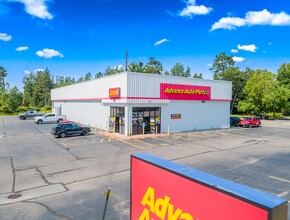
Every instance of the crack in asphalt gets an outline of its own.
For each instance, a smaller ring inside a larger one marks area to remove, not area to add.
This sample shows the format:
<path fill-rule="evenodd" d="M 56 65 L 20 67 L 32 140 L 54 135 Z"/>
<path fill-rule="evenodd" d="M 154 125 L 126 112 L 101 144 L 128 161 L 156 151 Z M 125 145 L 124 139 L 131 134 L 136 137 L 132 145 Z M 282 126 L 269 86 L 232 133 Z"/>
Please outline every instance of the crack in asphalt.
<path fill-rule="evenodd" d="M 130 169 L 124 169 L 126 170 L 122 170 L 115 172 L 108 173 L 101 175 L 87 178 L 72 182 L 67 183 L 66 185 L 68 185 L 82 182 L 88 180 L 99 178 L 100 178 L 116 174 L 130 171 Z"/>
<path fill-rule="evenodd" d="M 57 217 L 62 218 L 68 220 L 75 220 L 72 217 L 59 213 L 54 210 L 48 206 L 42 203 L 33 201 L 23 201 L 23 203 L 37 204 L 43 207 L 51 214 Z"/>
<path fill-rule="evenodd" d="M 12 172 L 13 176 L 12 187 L 12 192 L 15 192 L 15 186 L 16 176 L 15 169 L 13 161 L 13 157 L 10 157 Z"/>
<path fill-rule="evenodd" d="M 77 160 L 79 160 L 79 157 L 78 157 L 69 151 L 69 149 L 67 149 L 61 145 L 61 144 L 57 142 L 53 139 L 40 131 L 37 127 L 33 126 L 32 126 L 34 129 L 47 138 L 52 141 L 60 147 L 65 150 L 72 156 Z"/>
<path fill-rule="evenodd" d="M 45 177 L 41 170 L 37 167 L 35 168 L 38 174 L 44 182 L 48 185 L 52 184 L 45 178 Z"/>

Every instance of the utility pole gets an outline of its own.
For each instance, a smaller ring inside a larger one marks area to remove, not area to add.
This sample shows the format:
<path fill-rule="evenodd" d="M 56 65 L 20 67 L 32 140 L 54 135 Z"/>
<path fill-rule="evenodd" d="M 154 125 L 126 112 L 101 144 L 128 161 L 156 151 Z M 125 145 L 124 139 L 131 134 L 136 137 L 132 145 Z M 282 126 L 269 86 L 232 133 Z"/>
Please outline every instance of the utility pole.
<path fill-rule="evenodd" d="M 128 50 L 126 50 L 126 66 L 125 71 L 128 71 Z"/>

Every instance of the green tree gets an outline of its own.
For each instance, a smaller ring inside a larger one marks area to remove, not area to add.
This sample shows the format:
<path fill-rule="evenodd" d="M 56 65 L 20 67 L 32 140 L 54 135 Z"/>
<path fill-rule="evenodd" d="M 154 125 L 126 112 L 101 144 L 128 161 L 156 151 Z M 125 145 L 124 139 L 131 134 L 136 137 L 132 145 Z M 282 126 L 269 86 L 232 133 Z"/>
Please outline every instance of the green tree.
<path fill-rule="evenodd" d="M 244 95 L 243 91 L 247 81 L 249 77 L 248 73 L 250 72 L 250 69 L 245 70 L 247 71 L 242 71 L 237 67 L 231 67 L 222 72 L 221 77 L 222 80 L 231 81 L 232 81 L 232 98 L 231 109 L 231 113 L 233 113 L 234 106 L 235 107 L 237 107 L 239 101 L 243 100 L 244 99 Z"/>
<path fill-rule="evenodd" d="M 290 63 L 285 63 L 281 65 L 278 70 L 277 80 L 283 85 L 285 85 L 289 87 L 290 87 Z"/>
<path fill-rule="evenodd" d="M 83 76 L 80 76 L 78 80 L 77 79 L 77 83 L 79 83 L 84 81 Z"/>
<path fill-rule="evenodd" d="M 116 74 L 117 73 L 125 72 L 124 71 L 124 67 L 121 65 L 119 65 L 115 67 Z"/>
<path fill-rule="evenodd" d="M 130 62 L 128 66 L 128 71 L 133 72 L 137 72 L 141 73 L 145 72 L 145 65 L 141 62 L 136 63 L 134 62 Z"/>
<path fill-rule="evenodd" d="M 161 63 L 154 58 L 152 56 L 150 59 L 149 57 L 149 62 L 146 64 L 144 72 L 145 71 L 147 73 L 157 74 L 161 74 L 163 70 L 163 67 Z"/>
<path fill-rule="evenodd" d="M 266 108 L 268 111 L 269 112 L 273 112 L 275 118 L 275 114 L 278 113 L 284 113 L 288 111 L 290 106 L 289 106 L 290 92 L 289 88 L 288 88 L 284 85 L 282 85 L 279 81 L 275 80 L 272 83 L 272 94 L 265 97 Z"/>
<path fill-rule="evenodd" d="M 193 78 L 196 78 L 203 79 L 202 73 L 197 74 L 196 72 L 193 76 Z"/>
<path fill-rule="evenodd" d="M 246 83 L 243 91 L 245 95 L 245 99 L 239 102 L 238 105 L 238 111 L 243 112 L 257 114 L 262 114 L 270 110 L 269 106 L 272 106 L 271 102 L 273 103 L 271 96 L 275 96 L 274 92 L 275 88 L 275 84 L 274 82 L 275 78 L 275 74 L 267 70 L 256 70 L 251 73 L 247 82 Z"/>
<path fill-rule="evenodd" d="M 226 70 L 234 67 L 235 63 L 234 59 L 233 61 L 233 57 L 231 54 L 230 56 L 228 55 L 224 52 L 221 52 L 223 53 L 218 54 L 214 60 L 214 61 L 211 68 L 210 69 L 214 74 L 213 79 L 218 80 L 222 78 L 222 73 Z"/>
<path fill-rule="evenodd" d="M 4 91 L 5 91 L 5 78 L 7 75 L 7 70 L 2 66 L 0 66 L 0 93 Z"/>
<path fill-rule="evenodd" d="M 92 79 L 92 75 L 89 71 L 86 75 L 85 73 L 84 80 L 84 81 L 88 81 Z"/>
<path fill-rule="evenodd" d="M 105 71 L 104 76 L 107 76 L 116 74 L 116 70 L 115 69 L 110 67 L 111 66 L 108 66 Z"/>
<path fill-rule="evenodd" d="M 186 77 L 190 77 L 190 69 L 188 66 L 186 71 L 185 72 L 184 67 L 182 64 L 178 63 L 177 63 L 171 68 L 170 73 L 170 75 L 175 76 Z"/>
<path fill-rule="evenodd" d="M 23 85 L 24 83 L 23 90 L 23 105 L 25 106 L 29 106 L 33 105 L 33 92 L 35 81 L 35 75 L 32 73 L 30 73 L 24 77 L 22 81 Z"/>
<path fill-rule="evenodd" d="M 7 98 L 6 104 L 10 112 L 16 112 L 17 108 L 22 105 L 23 94 L 20 92 L 19 91 L 17 87 L 16 86 L 12 88 L 9 92 Z"/>
<path fill-rule="evenodd" d="M 34 106 L 39 107 L 50 105 L 50 96 L 51 90 L 54 86 L 52 78 L 50 74 L 50 72 L 47 68 L 43 71 L 39 71 L 36 73 L 34 86 L 33 89 L 33 102 Z"/>
<path fill-rule="evenodd" d="M 101 72 L 97 72 L 99 73 L 95 74 L 95 80 L 97 78 L 101 78 L 103 75 L 103 73 Z"/>
<path fill-rule="evenodd" d="M 169 76 L 170 75 L 169 71 L 166 70 L 164 73 L 164 75 Z"/>

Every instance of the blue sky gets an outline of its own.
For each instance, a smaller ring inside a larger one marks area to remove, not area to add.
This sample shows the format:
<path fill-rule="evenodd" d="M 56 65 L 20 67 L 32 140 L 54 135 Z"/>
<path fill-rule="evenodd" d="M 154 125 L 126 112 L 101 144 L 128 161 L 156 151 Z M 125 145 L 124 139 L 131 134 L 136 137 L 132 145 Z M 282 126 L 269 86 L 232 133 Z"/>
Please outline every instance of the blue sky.
<path fill-rule="evenodd" d="M 125 51 L 129 50 L 129 62 L 147 62 L 149 57 L 154 57 L 163 64 L 165 70 L 169 70 L 178 62 L 191 69 L 192 73 L 202 73 L 204 78 L 211 79 L 213 75 L 209 68 L 216 55 L 222 52 L 232 55 L 241 69 L 248 67 L 255 69 L 267 69 L 275 73 L 281 64 L 290 62 L 290 0 L 265 0 L 261 1 L 239 0 L 225 0 L 221 1 L 211 0 L 87 0 L 80 1 L 64 0 L 0 0 L 0 63 L 8 72 L 7 80 L 11 86 L 17 85 L 21 89 L 22 85 L 21 81 L 27 72 L 48 68 L 53 75 L 71 76 L 76 78 L 89 72 L 93 74 L 104 71 L 107 66 L 125 65 Z"/>

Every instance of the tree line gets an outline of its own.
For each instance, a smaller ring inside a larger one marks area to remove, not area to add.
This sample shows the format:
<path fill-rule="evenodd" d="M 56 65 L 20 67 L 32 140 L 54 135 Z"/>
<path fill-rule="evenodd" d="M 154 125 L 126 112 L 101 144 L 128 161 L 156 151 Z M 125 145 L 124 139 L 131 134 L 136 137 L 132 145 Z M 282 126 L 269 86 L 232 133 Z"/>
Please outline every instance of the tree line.
<path fill-rule="evenodd" d="M 210 69 L 213 73 L 213 80 L 221 80 L 232 81 L 232 92 L 231 113 L 258 114 L 289 115 L 290 111 L 290 63 L 285 63 L 280 66 L 276 73 L 266 70 L 259 69 L 253 70 L 249 68 L 241 70 L 237 67 L 232 55 L 228 55 L 223 52 L 216 56 Z M 5 78 L 8 74 L 4 67 L 0 66 L 0 111 L 11 113 L 22 111 L 29 108 L 39 108 L 44 107 L 51 110 L 50 93 L 51 89 L 73 84 L 98 78 L 119 73 L 124 71 L 124 67 L 120 66 L 112 68 L 109 65 L 104 72 L 99 72 L 94 75 L 89 72 L 83 76 L 81 76 L 77 79 L 69 76 L 55 76 L 51 74 L 48 68 L 47 69 L 27 74 L 23 79 L 23 93 L 16 86 L 10 88 L 9 83 L 5 82 Z M 158 74 L 191 78 L 203 78 L 202 73 L 197 73 L 191 74 L 191 70 L 180 63 L 176 63 L 169 71 L 163 69 L 162 63 L 153 58 L 149 58 L 148 63 L 138 62 L 129 62 L 128 69 L 129 72 L 138 72 L 152 74 Z"/>

